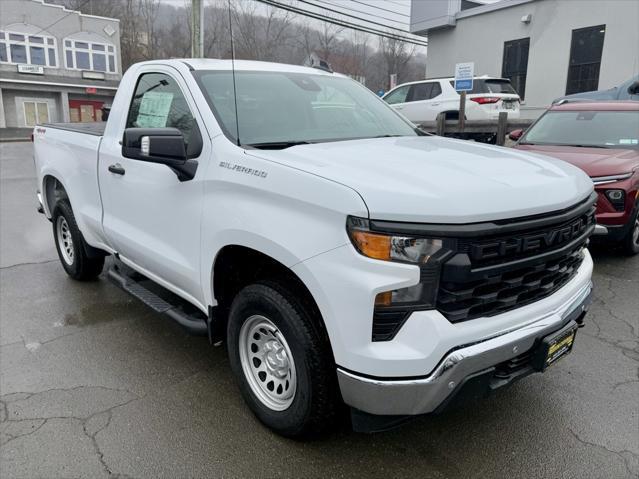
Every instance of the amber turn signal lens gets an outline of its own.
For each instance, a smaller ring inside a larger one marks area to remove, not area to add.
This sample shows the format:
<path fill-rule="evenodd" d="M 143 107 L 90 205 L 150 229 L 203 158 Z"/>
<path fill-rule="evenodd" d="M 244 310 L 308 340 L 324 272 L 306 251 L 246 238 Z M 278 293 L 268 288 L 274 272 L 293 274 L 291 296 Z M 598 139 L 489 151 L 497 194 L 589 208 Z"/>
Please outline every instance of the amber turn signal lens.
<path fill-rule="evenodd" d="M 376 234 L 364 231 L 355 230 L 351 232 L 352 239 L 361 253 L 366 256 L 375 259 L 386 260 L 390 260 L 391 237 L 389 236 Z"/>
<path fill-rule="evenodd" d="M 375 299 L 375 306 L 390 306 L 392 302 L 392 291 L 386 291 L 388 292 L 378 293 Z"/>

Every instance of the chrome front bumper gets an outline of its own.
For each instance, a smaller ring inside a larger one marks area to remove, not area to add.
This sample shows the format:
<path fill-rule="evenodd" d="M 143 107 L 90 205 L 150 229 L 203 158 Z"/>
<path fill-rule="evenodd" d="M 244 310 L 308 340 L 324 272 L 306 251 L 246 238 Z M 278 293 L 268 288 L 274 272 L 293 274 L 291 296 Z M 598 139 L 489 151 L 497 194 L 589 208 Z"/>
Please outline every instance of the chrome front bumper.
<path fill-rule="evenodd" d="M 416 415 L 432 412 L 445 402 L 448 398 L 465 379 L 477 373 L 509 360 L 533 348 L 538 340 L 581 318 L 590 304 L 592 285 L 588 284 L 575 295 L 570 305 L 563 314 L 552 314 L 527 326 L 481 342 L 465 346 L 448 353 L 430 375 L 421 378 L 389 380 L 365 377 L 338 367 L 338 379 L 343 399 L 346 404 L 361 411 L 375 415 Z"/>

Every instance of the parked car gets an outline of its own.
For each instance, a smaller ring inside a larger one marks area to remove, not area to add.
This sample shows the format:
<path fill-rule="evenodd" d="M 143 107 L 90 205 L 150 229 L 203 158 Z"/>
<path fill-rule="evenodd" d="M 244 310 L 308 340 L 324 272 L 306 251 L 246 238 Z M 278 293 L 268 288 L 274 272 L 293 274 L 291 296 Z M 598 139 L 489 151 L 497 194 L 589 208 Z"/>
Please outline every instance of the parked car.
<path fill-rule="evenodd" d="M 416 124 L 428 121 L 434 121 L 439 113 L 444 113 L 447 119 L 457 119 L 459 115 L 460 94 L 454 89 L 454 78 L 439 78 L 401 84 L 383 96 L 384 100 L 409 120 Z M 519 118 L 520 110 L 520 98 L 508 79 L 484 76 L 473 78 L 473 90 L 467 93 L 467 100 L 465 108 L 465 119 L 472 120 L 497 119 L 501 111 L 507 112 L 510 118 Z"/>
<path fill-rule="evenodd" d="M 558 98 L 553 101 L 553 104 L 566 100 L 604 101 L 617 100 L 639 100 L 639 75 L 637 75 L 626 81 L 620 85 L 606 90 L 585 92 L 568 95 Z"/>
<path fill-rule="evenodd" d="M 263 423 L 285 436 L 303 436 L 329 427 L 339 415 L 341 401 L 349 405 L 355 429 L 373 431 L 396 424 L 398 417 L 443 410 L 452 400 L 489 391 L 546 368 L 571 351 L 577 328 L 583 322 L 590 299 L 592 260 L 585 246 L 594 227 L 594 189 L 589 177 L 572 165 L 514 150 L 425 135 L 359 83 L 344 76 L 312 68 L 251 61 L 190 59 L 150 61 L 133 65 L 122 78 L 106 124 L 43 124 L 34 129 L 34 148 L 39 200 L 50 221 L 61 265 L 71 278 L 88 281 L 100 275 L 107 255 L 115 257 L 107 276 L 123 289 L 192 331 L 227 342 L 230 366 L 248 406 Z"/>
<path fill-rule="evenodd" d="M 591 102 L 569 101 L 558 105 L 554 105 L 546 112 L 524 133 L 520 129 L 511 133 L 510 138 L 518 141 L 514 147 L 520 150 L 537 152 L 563 160 L 581 168 L 592 178 L 598 196 L 596 218 L 598 224 L 607 228 L 606 239 L 621 243 L 628 254 L 639 254 L 639 103 L 634 101 L 612 102 Z"/>

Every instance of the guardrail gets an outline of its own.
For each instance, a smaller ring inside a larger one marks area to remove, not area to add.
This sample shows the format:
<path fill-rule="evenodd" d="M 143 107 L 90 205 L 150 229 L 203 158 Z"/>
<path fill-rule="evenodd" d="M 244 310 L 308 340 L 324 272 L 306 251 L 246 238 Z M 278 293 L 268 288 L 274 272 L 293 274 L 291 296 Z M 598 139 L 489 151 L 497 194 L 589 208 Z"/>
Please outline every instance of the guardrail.
<path fill-rule="evenodd" d="M 446 120 L 444 114 L 439 114 L 436 121 L 428 121 L 420 123 L 419 126 L 423 131 L 434 133 L 440 136 L 444 136 L 452 134 L 483 133 L 496 135 L 496 144 L 502 146 L 505 144 L 505 137 L 508 132 L 518 129 L 526 129 L 532 124 L 533 120 L 529 119 L 508 119 L 507 113 L 501 111 L 498 120 L 466 120 L 462 121 L 456 120 Z"/>

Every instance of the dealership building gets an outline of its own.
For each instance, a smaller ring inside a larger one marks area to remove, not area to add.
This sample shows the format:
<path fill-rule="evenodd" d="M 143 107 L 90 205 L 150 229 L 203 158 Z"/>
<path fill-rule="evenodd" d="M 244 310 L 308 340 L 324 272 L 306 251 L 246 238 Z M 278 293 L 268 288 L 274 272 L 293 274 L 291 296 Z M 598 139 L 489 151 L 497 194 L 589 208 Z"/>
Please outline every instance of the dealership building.
<path fill-rule="evenodd" d="M 110 106 L 122 73 L 120 50 L 119 20 L 88 15 L 59 6 L 45 3 L 41 0 L 1 0 L 0 5 L 0 128 L 23 128 L 46 122 L 79 122 L 100 121 L 102 116 L 101 108 Z"/>
<path fill-rule="evenodd" d="M 567 94 L 612 88 L 639 74 L 639 0 L 580 1 L 574 0 L 502 0 L 491 3 L 465 0 L 445 0 L 431 1 L 411 0 L 410 31 L 428 37 L 427 77 L 441 77 L 454 76 L 455 63 L 474 62 L 475 74 L 509 78 L 523 100 L 521 111 L 522 117 L 535 118 L 556 98 Z"/>

